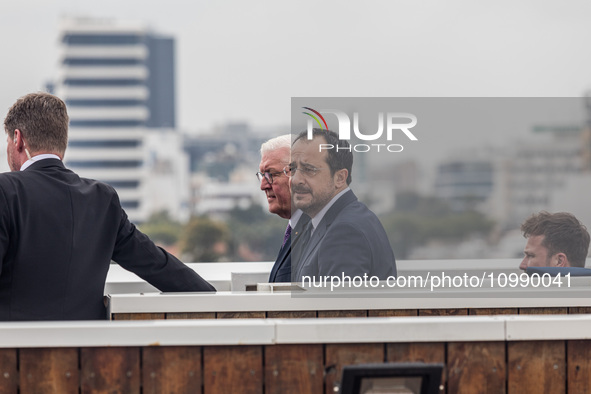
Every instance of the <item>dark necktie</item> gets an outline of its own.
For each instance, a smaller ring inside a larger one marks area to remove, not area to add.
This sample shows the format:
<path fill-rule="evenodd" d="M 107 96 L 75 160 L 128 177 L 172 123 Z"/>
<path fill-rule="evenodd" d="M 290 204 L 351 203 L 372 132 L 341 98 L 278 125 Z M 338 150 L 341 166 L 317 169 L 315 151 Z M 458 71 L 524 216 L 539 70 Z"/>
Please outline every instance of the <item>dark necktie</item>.
<path fill-rule="evenodd" d="M 301 232 L 298 242 L 298 247 L 302 253 L 305 249 L 310 239 L 313 227 L 312 222 L 309 218 L 310 217 L 306 217 L 306 221 Z"/>
<path fill-rule="evenodd" d="M 284 247 L 287 241 L 290 237 L 292 228 L 291 228 L 290 224 L 288 224 L 286 229 L 282 245 L 282 249 Z"/>

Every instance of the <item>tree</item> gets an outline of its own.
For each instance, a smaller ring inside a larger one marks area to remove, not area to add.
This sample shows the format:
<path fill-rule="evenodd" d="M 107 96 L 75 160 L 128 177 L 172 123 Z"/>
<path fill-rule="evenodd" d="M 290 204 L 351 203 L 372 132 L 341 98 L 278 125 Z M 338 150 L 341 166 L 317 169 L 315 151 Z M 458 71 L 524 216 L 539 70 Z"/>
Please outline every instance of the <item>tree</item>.
<path fill-rule="evenodd" d="M 472 211 L 454 212 L 445 201 L 435 197 L 424 197 L 414 193 L 404 193 L 396 197 L 396 209 L 382 220 L 385 229 L 389 237 L 397 259 L 406 259 L 415 247 L 434 241 L 458 242 L 470 236 L 478 235 L 487 236 L 494 227 L 494 222 L 486 217 L 481 212 Z"/>
<path fill-rule="evenodd" d="M 195 262 L 212 262 L 219 261 L 222 257 L 226 257 L 228 251 L 229 231 L 227 227 L 224 223 L 218 222 L 206 217 L 197 217 L 190 220 L 185 229 L 181 242 L 181 250 L 186 259 Z"/>
<path fill-rule="evenodd" d="M 246 209 L 235 208 L 230 214 L 228 224 L 231 236 L 231 240 L 232 258 L 237 261 L 270 261 L 275 259 L 279 250 L 285 229 L 287 225 L 287 220 L 281 218 L 276 215 L 268 213 L 264 208 L 259 205 L 253 205 Z"/>
<path fill-rule="evenodd" d="M 173 245 L 178 242 L 183 231 L 183 226 L 179 223 L 171 219 L 167 211 L 164 210 L 153 213 L 145 223 L 140 226 L 140 230 L 151 238 L 155 243 L 159 243 L 165 245 Z"/>

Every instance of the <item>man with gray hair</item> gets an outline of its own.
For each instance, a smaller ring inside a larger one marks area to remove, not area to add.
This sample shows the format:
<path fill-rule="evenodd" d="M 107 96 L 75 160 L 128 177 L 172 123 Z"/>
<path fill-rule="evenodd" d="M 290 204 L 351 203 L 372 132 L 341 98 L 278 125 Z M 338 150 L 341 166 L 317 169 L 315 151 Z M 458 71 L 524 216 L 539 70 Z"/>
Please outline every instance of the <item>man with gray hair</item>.
<path fill-rule="evenodd" d="M 302 218 L 302 212 L 298 210 L 292 213 L 291 195 L 289 187 L 289 180 L 283 170 L 290 163 L 291 141 L 291 134 L 286 134 L 269 140 L 261 145 L 261 160 L 257 176 L 260 182 L 260 189 L 266 193 L 269 212 L 273 213 L 282 218 L 289 220 L 284 236 L 282 245 L 270 274 L 269 282 L 291 282 L 291 254 L 292 246 L 297 240 L 301 233 L 300 229 L 307 221 L 307 217 Z"/>

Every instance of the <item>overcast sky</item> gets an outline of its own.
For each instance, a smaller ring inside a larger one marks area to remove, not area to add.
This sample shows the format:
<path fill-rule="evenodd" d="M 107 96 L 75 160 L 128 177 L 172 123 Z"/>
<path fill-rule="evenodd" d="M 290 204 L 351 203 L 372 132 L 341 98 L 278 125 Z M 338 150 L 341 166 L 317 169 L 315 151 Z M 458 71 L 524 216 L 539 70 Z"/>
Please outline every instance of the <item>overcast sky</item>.
<path fill-rule="evenodd" d="M 342 1 L 250 1 L 234 0 L 218 1 L 74 0 L 20 0 L 0 2 L 0 79 L 0 110 L 2 118 L 16 98 L 29 92 L 43 89 L 45 82 L 55 75 L 57 56 L 57 35 L 61 15 L 109 17 L 142 21 L 158 32 L 174 36 L 177 43 L 177 125 L 188 131 L 204 130 L 228 121 L 247 121 L 256 126 L 289 125 L 291 96 L 381 96 L 390 97 L 421 96 L 580 96 L 591 87 L 591 1 L 496 1 L 492 2 L 424 0 L 418 1 Z"/>

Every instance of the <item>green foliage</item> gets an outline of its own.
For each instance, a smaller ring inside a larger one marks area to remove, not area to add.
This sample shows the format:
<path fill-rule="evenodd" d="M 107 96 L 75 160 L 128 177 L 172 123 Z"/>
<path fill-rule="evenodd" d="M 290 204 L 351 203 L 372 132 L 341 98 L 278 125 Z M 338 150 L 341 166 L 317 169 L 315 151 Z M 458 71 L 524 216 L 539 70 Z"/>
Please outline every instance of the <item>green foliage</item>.
<path fill-rule="evenodd" d="M 173 245 L 177 243 L 183 231 L 183 226 L 179 223 L 171 219 L 167 211 L 158 211 L 160 212 L 153 213 L 147 221 L 139 227 L 140 230 L 151 238 L 154 242 L 166 245 Z"/>
<path fill-rule="evenodd" d="M 434 197 L 424 197 L 411 193 L 407 193 L 397 196 L 396 208 L 393 213 L 384 217 L 382 221 L 396 255 L 397 259 L 406 259 L 415 247 L 426 244 L 432 241 L 457 242 L 475 235 L 487 236 L 493 228 L 494 222 L 487 218 L 481 213 L 474 211 L 455 212 L 443 201 Z"/>
<path fill-rule="evenodd" d="M 253 205 L 247 209 L 241 209 L 237 208 L 230 212 L 228 224 L 231 235 L 232 243 L 233 260 L 238 261 L 249 261 L 253 260 L 264 261 L 270 261 L 274 260 L 280 248 L 287 221 L 275 215 L 271 215 L 259 205 Z"/>
<path fill-rule="evenodd" d="M 206 217 L 197 217 L 190 220 L 185 229 L 181 242 L 181 249 L 183 254 L 190 260 L 194 262 L 214 262 L 219 260 L 227 254 L 228 243 L 229 239 L 229 230 L 225 223 L 215 221 Z"/>

